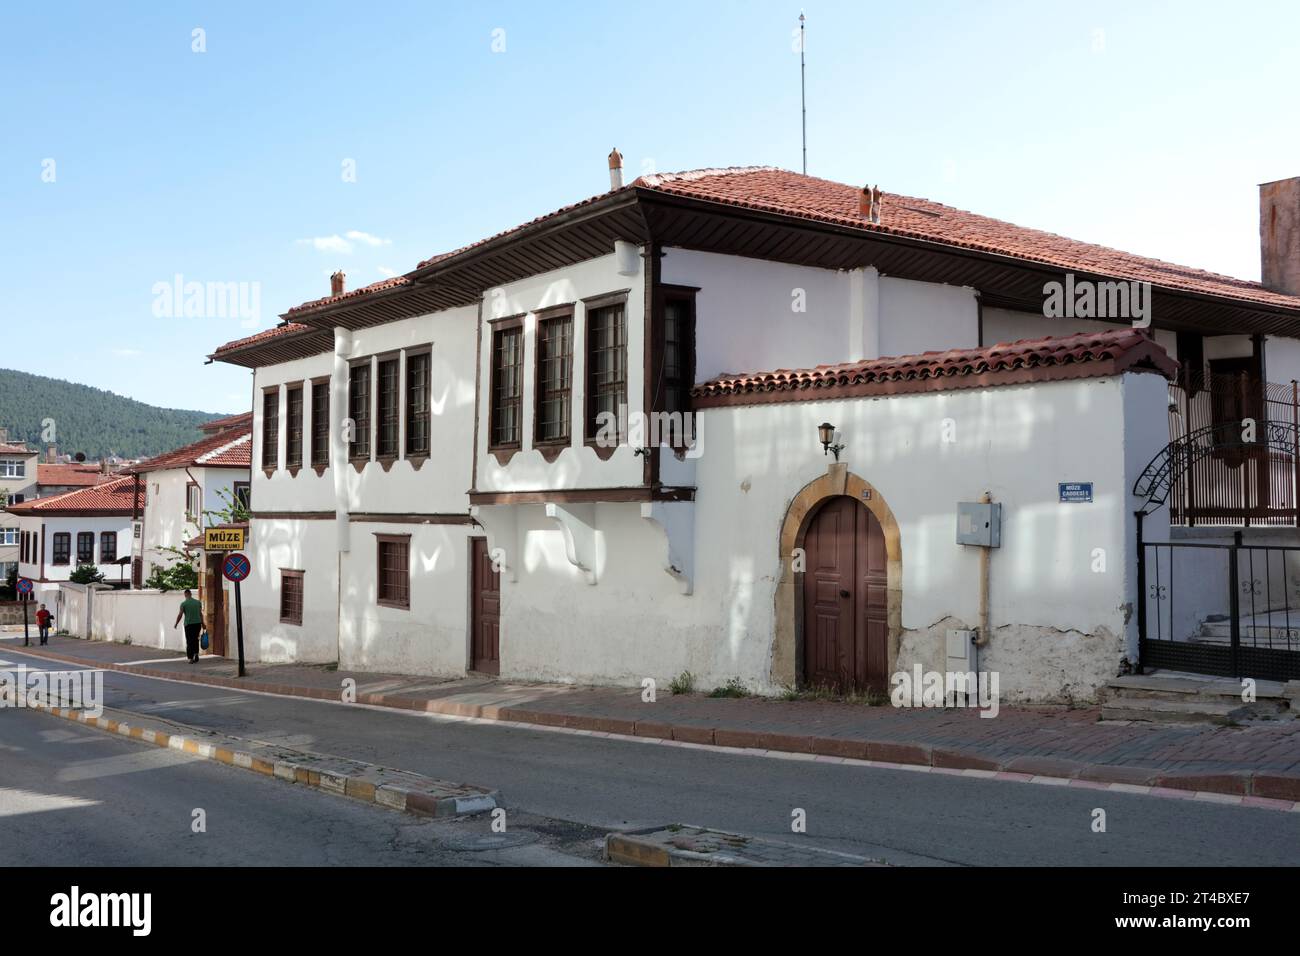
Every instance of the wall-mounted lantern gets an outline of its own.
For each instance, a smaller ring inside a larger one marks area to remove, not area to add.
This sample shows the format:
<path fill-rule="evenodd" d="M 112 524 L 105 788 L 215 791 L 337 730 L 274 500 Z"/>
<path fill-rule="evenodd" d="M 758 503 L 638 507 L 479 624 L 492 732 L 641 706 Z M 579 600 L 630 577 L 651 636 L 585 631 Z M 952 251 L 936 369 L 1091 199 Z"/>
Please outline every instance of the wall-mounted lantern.
<path fill-rule="evenodd" d="M 824 455 L 828 453 L 833 453 L 836 461 L 838 461 L 840 451 L 844 449 L 845 445 L 843 443 L 835 442 L 837 435 L 834 425 L 825 422 L 818 426 L 818 434 L 824 450 Z"/>

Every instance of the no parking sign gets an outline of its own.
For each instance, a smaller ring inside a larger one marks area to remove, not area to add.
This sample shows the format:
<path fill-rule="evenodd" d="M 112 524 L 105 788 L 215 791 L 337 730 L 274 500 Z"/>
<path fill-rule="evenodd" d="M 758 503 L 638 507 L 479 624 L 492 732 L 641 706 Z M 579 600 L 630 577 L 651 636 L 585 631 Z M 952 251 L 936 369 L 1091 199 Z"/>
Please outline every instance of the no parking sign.
<path fill-rule="evenodd" d="M 251 572 L 251 563 L 245 555 L 238 552 L 227 554 L 222 563 L 222 573 L 224 577 L 234 583 L 236 610 L 236 616 L 238 647 L 238 676 L 245 677 L 244 648 L 242 617 L 242 604 L 240 582 L 248 577 Z"/>

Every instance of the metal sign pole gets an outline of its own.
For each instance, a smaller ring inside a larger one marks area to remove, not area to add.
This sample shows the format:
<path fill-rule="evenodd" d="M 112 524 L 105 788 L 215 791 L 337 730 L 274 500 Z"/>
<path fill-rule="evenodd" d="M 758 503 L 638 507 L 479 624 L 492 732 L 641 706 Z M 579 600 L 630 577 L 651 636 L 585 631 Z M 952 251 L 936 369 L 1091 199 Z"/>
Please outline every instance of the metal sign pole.
<path fill-rule="evenodd" d="M 29 637 L 29 618 L 28 613 L 30 597 L 29 593 L 23 592 L 22 600 L 24 623 L 24 646 L 29 646 L 30 642 Z"/>
<path fill-rule="evenodd" d="M 234 583 L 236 611 L 238 654 L 238 676 L 242 678 L 245 674 L 244 639 L 242 617 L 241 584 L 237 579 Z"/>

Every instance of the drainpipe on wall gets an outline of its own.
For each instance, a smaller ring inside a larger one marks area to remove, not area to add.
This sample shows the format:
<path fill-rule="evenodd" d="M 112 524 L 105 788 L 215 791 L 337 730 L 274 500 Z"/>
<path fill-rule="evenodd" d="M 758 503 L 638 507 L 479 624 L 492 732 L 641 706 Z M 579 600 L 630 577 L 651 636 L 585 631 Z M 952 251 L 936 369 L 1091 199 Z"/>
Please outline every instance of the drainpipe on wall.
<path fill-rule="evenodd" d="M 979 571 L 979 630 L 974 643 L 977 648 L 981 648 L 987 645 L 991 637 L 990 622 L 990 604 L 989 600 L 990 586 L 990 570 L 991 548 L 986 546 L 980 548 Z M 992 500 L 990 492 L 985 492 L 980 499 L 981 504 L 990 504 Z M 978 650 L 976 656 L 976 668 L 978 672 Z"/>

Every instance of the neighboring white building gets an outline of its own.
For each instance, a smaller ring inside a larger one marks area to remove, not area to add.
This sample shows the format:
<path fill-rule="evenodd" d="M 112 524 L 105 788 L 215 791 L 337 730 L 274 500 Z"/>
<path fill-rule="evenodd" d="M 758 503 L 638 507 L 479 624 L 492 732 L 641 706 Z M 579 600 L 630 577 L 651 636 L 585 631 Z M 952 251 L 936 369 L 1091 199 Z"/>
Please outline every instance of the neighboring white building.
<path fill-rule="evenodd" d="M 59 582 L 65 582 L 79 565 L 92 565 L 104 575 L 104 584 L 124 587 L 128 582 L 125 566 L 118 559 L 130 554 L 131 518 L 137 503 L 134 478 L 122 477 L 89 488 L 36 499 L 12 507 L 9 513 L 17 519 L 20 540 L 19 575 L 32 579 L 38 592 L 55 591 Z"/>
<path fill-rule="evenodd" d="M 1265 286 L 1105 249 L 933 204 L 762 167 L 651 175 L 623 187 L 615 154 L 612 191 L 418 266 L 407 274 L 346 293 L 336 273 L 329 297 L 289 310 L 281 326 L 220 347 L 211 358 L 254 370 L 251 578 L 243 587 L 248 649 L 252 660 L 338 661 L 344 667 L 454 676 L 470 670 L 523 679 L 634 684 L 690 671 L 703 687 L 735 679 L 764 694 L 792 685 L 880 686 L 899 668 L 951 669 L 953 662 L 1000 670 L 1004 697 L 1027 700 L 1082 699 L 1146 654 L 1138 632 L 1165 596 L 1145 590 L 1135 511 L 1154 503 L 1133 493 L 1174 437 L 1186 452 L 1212 440 L 1186 425 L 1207 401 L 1214 420 L 1266 419 L 1264 381 L 1300 376 L 1300 229 L 1264 232 Z M 1176 486 L 1176 532 L 1204 534 L 1196 524 L 1296 521 L 1295 452 L 1276 442 L 1270 449 L 1209 455 L 1219 472 Z M 997 548 L 958 543 L 959 508 L 988 496 L 1002 508 Z M 1300 218 L 1300 179 L 1263 188 L 1261 215 Z M 1049 316 L 1050 283 L 1073 290 L 1077 281 L 1102 298 Z M 1146 520 L 1147 541 L 1167 539 L 1169 512 Z M 689 412 L 694 442 L 671 432 Z"/>
<path fill-rule="evenodd" d="M 251 412 L 207 422 L 200 429 L 205 436 L 195 442 L 131 466 L 127 472 L 138 477 L 142 490 L 143 509 L 139 517 L 141 531 L 138 546 L 133 548 L 135 586 L 139 587 L 155 567 L 168 568 L 180 559 L 189 541 L 209 526 L 223 520 L 211 514 L 226 509 L 230 502 L 237 500 L 247 505 L 250 477 Z"/>
<path fill-rule="evenodd" d="M 25 444 L 0 441 L 0 586 L 5 585 L 13 571 L 17 568 L 19 556 L 19 526 L 16 518 L 9 513 L 8 508 L 35 496 L 37 452 L 27 448 Z"/>

